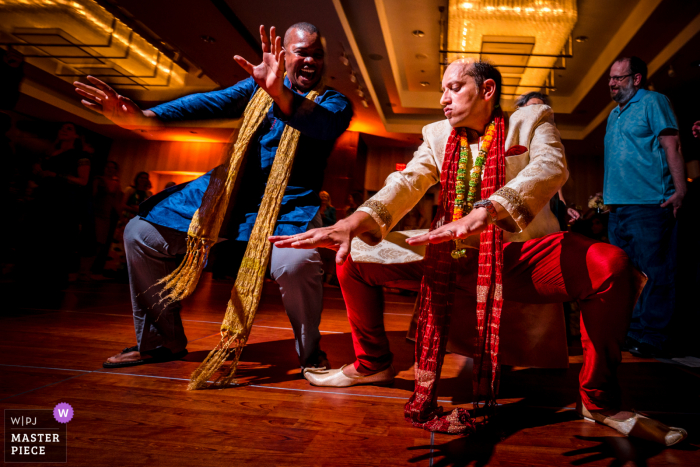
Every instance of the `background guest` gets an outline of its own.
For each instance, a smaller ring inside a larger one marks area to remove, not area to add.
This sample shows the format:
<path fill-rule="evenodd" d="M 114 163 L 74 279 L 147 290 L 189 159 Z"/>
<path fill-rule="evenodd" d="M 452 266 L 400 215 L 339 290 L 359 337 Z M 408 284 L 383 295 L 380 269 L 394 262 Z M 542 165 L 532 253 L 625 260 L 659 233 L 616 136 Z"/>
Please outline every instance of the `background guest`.
<path fill-rule="evenodd" d="M 348 195 L 347 200 L 347 204 L 345 207 L 345 217 L 349 216 L 356 211 L 359 206 L 364 202 L 362 194 L 358 192 L 353 192 Z"/>
<path fill-rule="evenodd" d="M 153 194 L 150 190 L 152 186 L 147 172 L 139 172 L 134 179 L 133 185 L 124 190 L 122 198 L 121 209 L 121 214 L 116 228 L 113 237 L 107 260 L 104 267 L 104 271 L 112 271 L 116 272 L 120 279 L 126 279 L 126 259 L 124 251 L 124 240 L 123 238 L 124 230 L 129 221 L 138 214 L 138 206 Z"/>
<path fill-rule="evenodd" d="M 550 208 L 558 220 L 562 231 L 568 230 L 568 225 L 576 221 L 580 218 L 580 213 L 574 209 L 568 208 L 563 193 L 562 188 L 560 188 L 555 196 L 550 201 Z M 545 94 L 538 92 L 532 92 L 521 95 L 516 101 L 516 109 L 531 105 L 546 105 L 551 107 L 551 103 L 549 97 Z"/>
<path fill-rule="evenodd" d="M 23 279 L 36 281 L 49 287 L 61 289 L 67 286 L 69 272 L 77 270 L 78 261 L 77 252 L 79 245 L 80 221 L 87 202 L 87 189 L 90 173 L 90 160 L 83 151 L 78 128 L 72 123 L 64 123 L 59 130 L 51 152 L 33 165 L 33 180 L 36 185 L 27 218 L 27 233 L 24 246 L 23 265 L 20 269 L 20 275 Z"/>
<path fill-rule="evenodd" d="M 102 175 L 95 178 L 93 182 L 93 195 L 95 238 L 97 255 L 91 269 L 94 274 L 101 274 L 105 263 L 119 218 L 123 194 L 119 177 L 119 165 L 114 161 L 107 161 Z"/>
<path fill-rule="evenodd" d="M 609 114 L 605 138 L 604 201 L 610 207 L 609 237 L 612 244 L 621 247 L 630 257 L 635 266 L 648 276 L 648 281 L 635 307 L 626 345 L 634 355 L 642 357 L 657 357 L 667 354 L 667 329 L 675 309 L 676 295 L 675 285 L 677 265 L 677 225 L 676 218 L 686 193 L 685 166 L 681 153 L 678 126 L 669 99 L 662 94 L 645 90 L 648 66 L 636 56 L 617 59 L 612 65 L 608 82 L 612 99 L 619 104 Z"/>
<path fill-rule="evenodd" d="M 330 195 L 327 191 L 322 191 L 318 194 L 321 200 L 321 203 L 319 211 L 322 217 L 324 227 L 330 226 L 335 224 L 337 220 L 335 207 L 333 207 Z"/>

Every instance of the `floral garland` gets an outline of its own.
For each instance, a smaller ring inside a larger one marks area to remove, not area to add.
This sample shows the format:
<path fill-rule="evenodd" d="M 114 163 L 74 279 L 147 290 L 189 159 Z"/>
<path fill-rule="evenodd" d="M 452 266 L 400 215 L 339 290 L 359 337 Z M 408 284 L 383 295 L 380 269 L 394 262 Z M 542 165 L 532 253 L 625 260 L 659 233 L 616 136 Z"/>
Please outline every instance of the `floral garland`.
<path fill-rule="evenodd" d="M 465 185 L 466 171 L 470 158 L 470 150 L 465 131 L 460 137 L 460 157 L 458 161 L 458 167 L 455 190 L 456 194 L 453 211 L 452 222 L 459 220 L 464 216 L 465 206 L 467 215 L 472 210 L 476 197 L 476 192 L 481 180 L 481 172 L 495 134 L 495 123 L 491 122 L 488 126 L 481 142 L 478 155 L 470 172 L 469 179 L 469 189 L 467 190 Z M 452 258 L 458 259 L 466 255 L 466 249 L 461 248 L 457 239 L 457 248 L 451 252 Z M 467 196 L 465 201 L 465 192 Z"/>
<path fill-rule="evenodd" d="M 455 188 L 456 194 L 454 204 L 452 220 L 453 222 L 460 219 L 464 216 L 464 210 L 465 204 L 467 215 L 471 210 L 476 197 L 477 188 L 480 183 L 480 174 L 495 134 L 495 125 L 492 121 L 488 126 L 484 137 L 481 142 L 478 155 L 470 172 L 469 179 L 469 186 L 468 193 L 465 185 L 466 171 L 470 158 L 470 150 L 466 134 L 460 135 L 460 157 L 458 163 L 458 169 Z M 465 191 L 467 196 L 465 201 Z"/>

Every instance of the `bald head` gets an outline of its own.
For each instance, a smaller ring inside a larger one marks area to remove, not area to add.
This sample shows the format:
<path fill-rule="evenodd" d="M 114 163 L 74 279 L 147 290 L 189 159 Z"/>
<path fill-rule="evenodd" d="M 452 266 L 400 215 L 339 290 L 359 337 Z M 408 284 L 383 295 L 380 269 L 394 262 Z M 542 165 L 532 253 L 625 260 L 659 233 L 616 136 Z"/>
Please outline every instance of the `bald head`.
<path fill-rule="evenodd" d="M 305 22 L 298 22 L 289 27 L 285 33 L 283 44 L 286 49 L 290 43 L 297 40 L 305 35 L 315 35 L 319 38 L 321 35 L 317 27 L 309 23 Z"/>

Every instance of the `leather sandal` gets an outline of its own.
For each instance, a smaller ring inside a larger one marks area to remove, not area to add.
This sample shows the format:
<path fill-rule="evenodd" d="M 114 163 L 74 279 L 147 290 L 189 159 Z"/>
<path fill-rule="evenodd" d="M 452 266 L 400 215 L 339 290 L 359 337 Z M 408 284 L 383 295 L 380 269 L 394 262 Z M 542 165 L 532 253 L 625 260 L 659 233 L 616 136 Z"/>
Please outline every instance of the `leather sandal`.
<path fill-rule="evenodd" d="M 116 362 L 111 362 L 107 361 L 103 362 L 103 368 L 121 368 L 130 367 L 153 363 L 160 363 L 178 360 L 186 356 L 188 353 L 187 349 L 174 353 L 165 347 L 161 347 L 153 350 L 142 352 L 143 355 L 148 355 L 151 357 L 132 361 Z M 123 354 L 138 351 L 138 346 L 124 348 L 120 354 Z"/>
<path fill-rule="evenodd" d="M 383 385 L 389 385 L 393 384 L 395 376 L 395 372 L 392 366 L 386 369 L 374 374 L 366 376 L 350 377 L 346 376 L 342 370 L 348 365 L 344 365 L 339 369 L 328 370 L 305 368 L 303 375 L 313 386 L 336 387 L 347 387 L 364 384 Z"/>
<path fill-rule="evenodd" d="M 629 417 L 619 417 L 620 413 L 611 416 L 607 416 L 599 412 L 590 412 L 580 400 L 577 404 L 577 411 L 582 418 L 589 421 L 603 424 L 612 428 L 626 436 L 639 438 L 670 446 L 677 444 L 687 437 L 687 431 L 681 428 L 673 427 L 669 427 L 660 422 L 647 417 L 636 412 Z"/>

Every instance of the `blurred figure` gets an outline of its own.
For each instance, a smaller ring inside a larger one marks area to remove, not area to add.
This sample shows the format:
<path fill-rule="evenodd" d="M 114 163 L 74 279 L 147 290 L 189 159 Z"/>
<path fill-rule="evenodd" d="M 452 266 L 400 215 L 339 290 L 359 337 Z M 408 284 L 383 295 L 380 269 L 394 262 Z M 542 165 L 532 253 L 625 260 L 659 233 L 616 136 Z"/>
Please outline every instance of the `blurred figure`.
<path fill-rule="evenodd" d="M 567 204 L 563 194 L 561 186 L 556 194 L 550 201 L 550 208 L 558 220 L 562 231 L 568 230 L 568 226 L 576 221 L 580 218 L 580 213 L 573 208 L 567 208 Z M 551 107 L 551 103 L 549 97 L 545 94 L 538 92 L 532 92 L 521 95 L 516 101 L 516 109 L 532 105 L 546 105 Z"/>
<path fill-rule="evenodd" d="M 539 92 L 530 92 L 520 96 L 516 101 L 515 105 L 517 109 L 527 106 L 532 105 L 547 105 L 551 107 L 551 103 L 547 95 Z"/>
<path fill-rule="evenodd" d="M 324 274 L 324 283 L 328 284 L 337 285 L 335 258 L 335 252 L 328 249 L 322 248 L 318 250 L 322 261 Z M 319 196 L 322 202 L 318 213 L 322 216 L 323 227 L 333 226 L 337 221 L 336 210 L 332 203 L 331 198 L 329 193 L 325 191 L 320 191 Z"/>
<path fill-rule="evenodd" d="M 394 230 L 406 231 L 411 230 L 428 229 L 430 226 L 430 221 L 422 215 L 421 203 L 419 203 L 410 210 L 403 218 L 399 223 L 399 228 Z"/>
<path fill-rule="evenodd" d="M 61 289 L 67 287 L 69 270 L 77 270 L 77 251 L 80 246 L 80 224 L 83 212 L 87 202 L 87 186 L 90 174 L 90 160 L 83 151 L 78 128 L 72 123 L 64 123 L 60 128 L 51 153 L 34 164 L 33 169 L 33 181 L 37 185 L 28 208 L 26 240 L 19 277 L 25 281 L 37 281 L 48 288 Z"/>
<path fill-rule="evenodd" d="M 101 274 L 105 263 L 119 218 L 123 194 L 119 177 L 119 165 L 114 161 L 107 161 L 102 175 L 95 178 L 93 185 L 93 198 L 95 233 L 96 251 L 97 255 L 91 269 L 94 274 Z"/>
<path fill-rule="evenodd" d="M 323 227 L 325 227 L 333 225 L 337 222 L 336 211 L 335 207 L 333 207 L 330 195 L 327 191 L 322 191 L 318 194 L 321 200 L 321 205 L 319 211 L 322 217 Z"/>
<path fill-rule="evenodd" d="M 174 186 L 176 186 L 176 182 L 172 181 L 167 182 L 164 188 L 164 190 L 170 188 Z"/>
<path fill-rule="evenodd" d="M 126 258 L 124 250 L 124 241 L 123 234 L 128 222 L 138 214 L 138 208 L 141 203 L 152 196 L 151 187 L 152 187 L 148 172 L 139 172 L 134 179 L 133 185 L 129 186 L 123 193 L 119 219 L 104 268 L 105 271 L 113 271 L 120 275 L 125 275 L 120 278 L 126 278 Z"/>
<path fill-rule="evenodd" d="M 348 217 L 355 212 L 360 205 L 364 202 L 362 194 L 358 192 L 354 192 L 349 194 L 347 200 L 347 204 L 345 207 L 345 217 Z"/>

